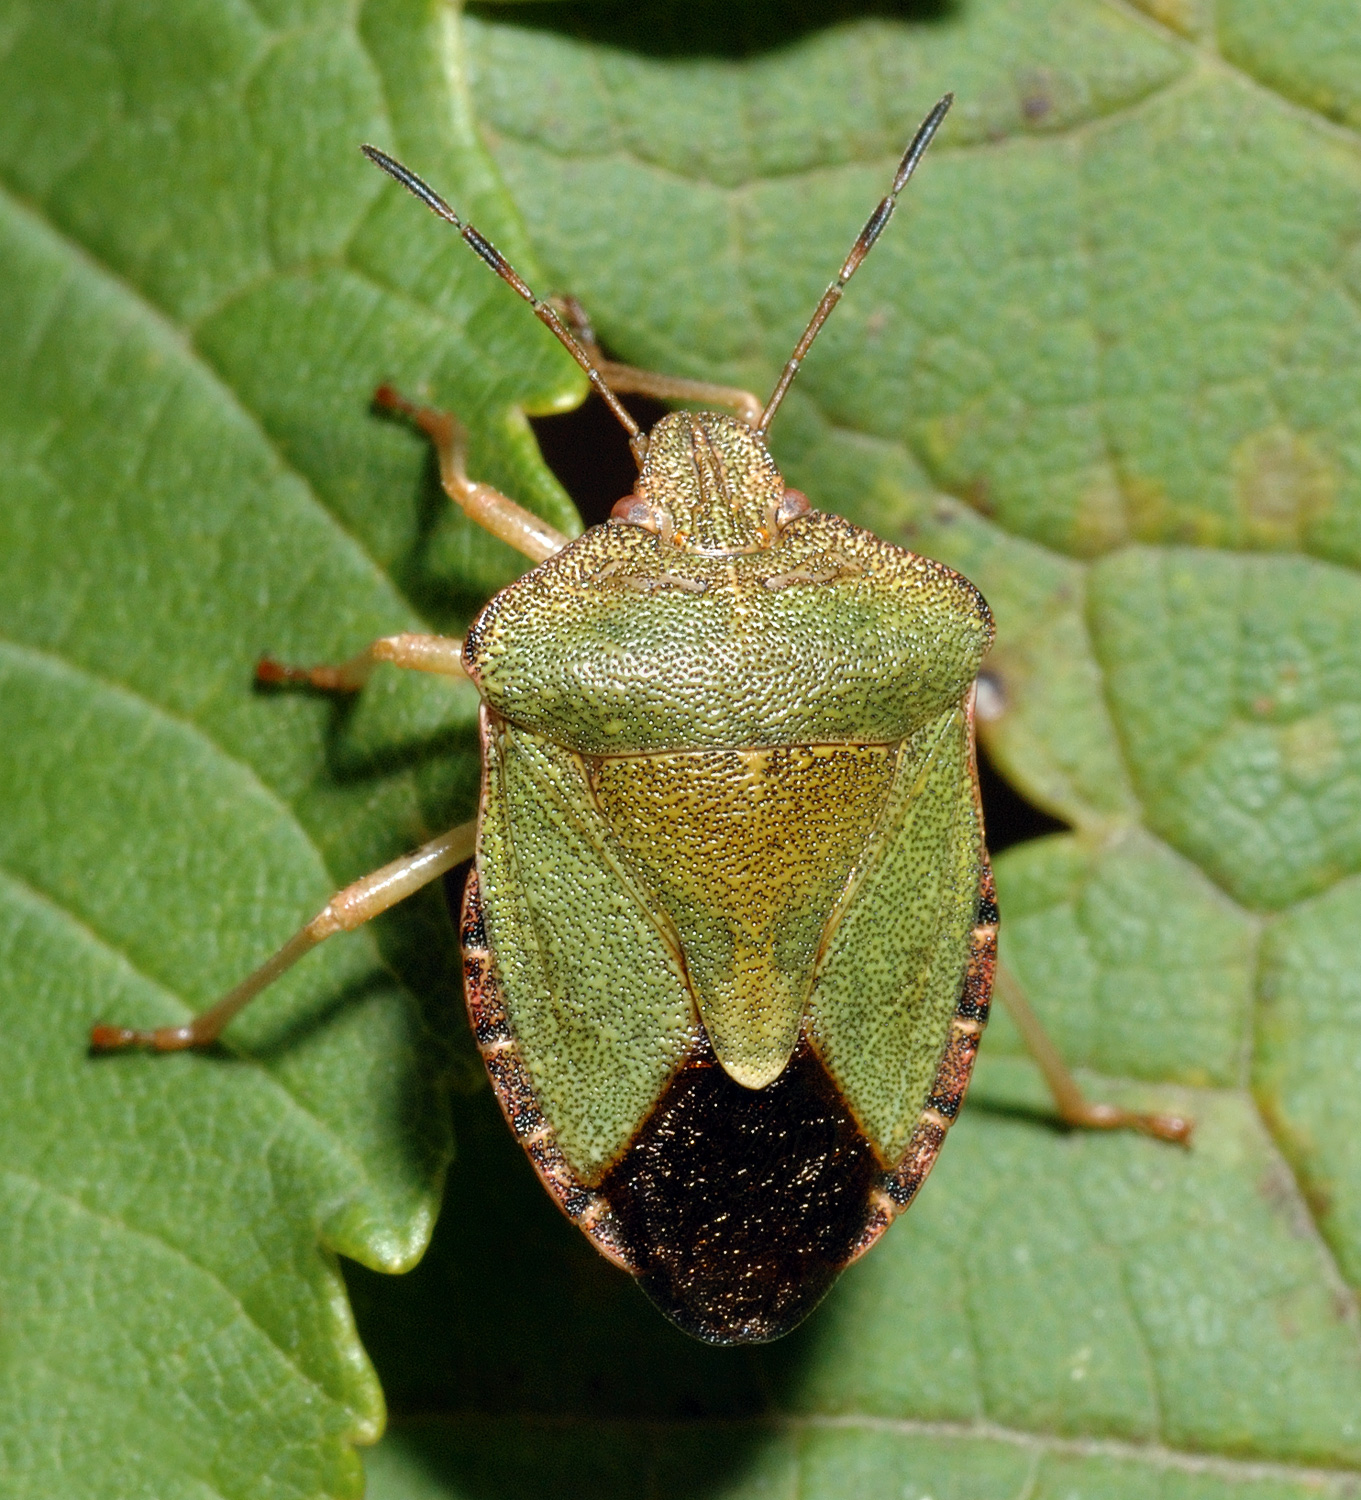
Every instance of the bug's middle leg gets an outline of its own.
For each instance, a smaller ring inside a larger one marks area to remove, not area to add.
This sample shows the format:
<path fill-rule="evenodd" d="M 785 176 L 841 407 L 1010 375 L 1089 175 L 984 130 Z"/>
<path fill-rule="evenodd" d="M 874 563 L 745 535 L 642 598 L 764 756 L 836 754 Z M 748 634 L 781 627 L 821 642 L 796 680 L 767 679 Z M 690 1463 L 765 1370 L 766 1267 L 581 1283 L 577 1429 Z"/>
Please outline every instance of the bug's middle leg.
<path fill-rule="evenodd" d="M 357 655 L 342 663 L 304 667 L 287 666 L 269 657 L 261 659 L 256 668 L 257 681 L 271 685 L 288 683 L 306 685 L 325 691 L 356 692 L 365 685 L 375 666 L 388 663 L 402 668 L 453 677 L 466 677 L 462 661 L 463 639 L 415 633 L 403 633 L 377 639 Z"/>

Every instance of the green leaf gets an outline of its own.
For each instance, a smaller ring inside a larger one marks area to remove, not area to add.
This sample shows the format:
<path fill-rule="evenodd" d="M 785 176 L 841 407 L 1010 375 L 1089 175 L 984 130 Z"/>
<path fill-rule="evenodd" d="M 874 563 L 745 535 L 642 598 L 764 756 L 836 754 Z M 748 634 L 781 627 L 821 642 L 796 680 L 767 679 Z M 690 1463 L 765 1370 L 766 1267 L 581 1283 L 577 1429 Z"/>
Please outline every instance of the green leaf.
<path fill-rule="evenodd" d="M 115 0 L 108 4 L 0 2 L 0 954 L 0 1138 L 0 1490 L 21 1497 L 353 1496 L 383 1411 L 370 1356 L 400 1423 L 367 1460 L 375 1500 L 540 1496 L 1343 1497 L 1361 1486 L 1361 1026 L 1357 560 L 1361 560 L 1356 22 L 1341 0 L 1033 0 L 485 7 L 463 22 L 439 0 Z M 311 957 L 236 1024 L 218 1056 L 88 1058 L 89 1022 L 178 1020 L 238 979 L 343 882 L 470 813 L 477 792 L 473 693 L 381 674 L 354 705 L 250 690 L 257 656 L 330 660 L 419 622 L 454 630 L 523 564 L 450 514 L 421 441 L 368 409 L 380 380 L 449 404 L 471 425 L 473 469 L 568 530 L 576 524 L 523 419 L 579 400 L 584 383 L 520 301 L 357 155 L 360 139 L 397 151 L 493 237 L 537 289 L 575 292 L 618 357 L 766 391 L 926 108 L 948 87 L 959 101 L 889 230 L 817 344 L 773 432 L 777 459 L 816 502 L 965 569 L 995 605 L 988 749 L 1021 790 L 1074 828 L 999 861 L 1006 959 L 1098 1094 L 1195 1113 L 1195 1149 L 1062 1133 L 1005 1017 L 994 1022 L 969 1108 L 920 1203 L 793 1337 L 766 1350 L 714 1350 L 683 1339 L 554 1211 L 468 1062 L 448 913 L 434 892 Z M 459 1149 L 430 1254 L 404 1278 L 429 1236 L 448 1150 L 449 1082 Z"/>
<path fill-rule="evenodd" d="M 178 1021 L 241 977 L 344 882 L 470 812 L 476 784 L 472 690 L 380 682 L 357 710 L 250 690 L 259 653 L 324 660 L 441 612 L 453 619 L 519 570 L 514 555 L 451 518 L 419 438 L 367 410 L 381 379 L 430 392 L 469 416 L 479 473 L 498 477 L 561 526 L 574 517 L 537 455 L 521 411 L 573 404 L 583 383 L 535 320 L 358 155 L 361 139 L 400 149 L 439 178 L 533 271 L 512 211 L 470 130 L 451 18 L 438 3 L 129 4 L 5 4 L 0 11 L 0 474 L 0 953 L 0 1247 L 0 1489 L 8 1496 L 357 1496 L 364 1478 L 352 1445 L 381 1431 L 384 1402 L 352 1321 L 335 1254 L 390 1272 L 410 1266 L 429 1240 L 450 1145 L 445 1105 L 458 971 L 448 916 L 435 892 L 369 932 L 328 945 L 243 1018 L 220 1056 L 89 1058 L 90 1023 Z"/>
<path fill-rule="evenodd" d="M 1065 1051 L 1100 1096 L 1190 1110 L 1199 1122 L 1191 1153 L 1136 1138 L 1055 1134 L 1044 1092 L 1005 1016 L 993 1023 L 968 1111 L 914 1210 L 794 1336 L 767 1351 L 698 1351 L 648 1322 L 636 1298 L 540 1208 L 489 1108 L 460 1103 L 462 1157 L 431 1255 L 404 1287 L 355 1276 L 360 1321 L 405 1421 L 370 1459 L 377 1500 L 500 1495 L 1298 1496 L 1354 1494 L 1361 1479 L 1361 1154 L 1358 1139 L 1361 762 L 1361 469 L 1356 250 L 1361 183 L 1351 11 L 1317 0 L 1289 9 L 1251 3 L 966 0 L 952 7 L 481 6 L 465 21 L 477 119 L 554 284 L 583 298 L 614 357 L 767 390 L 929 103 L 949 87 L 959 101 L 887 232 L 822 335 L 772 432 L 775 457 L 814 501 L 963 568 L 990 596 L 1000 627 L 986 694 L 988 750 L 1021 790 L 1074 828 L 999 860 L 1004 953 Z"/>

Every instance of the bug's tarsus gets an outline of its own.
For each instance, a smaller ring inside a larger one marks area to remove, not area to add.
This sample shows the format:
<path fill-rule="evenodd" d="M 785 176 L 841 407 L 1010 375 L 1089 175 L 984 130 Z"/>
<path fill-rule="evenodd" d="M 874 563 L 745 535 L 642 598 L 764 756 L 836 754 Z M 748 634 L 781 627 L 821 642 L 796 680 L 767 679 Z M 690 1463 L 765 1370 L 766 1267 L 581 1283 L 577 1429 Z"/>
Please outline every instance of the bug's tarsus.
<path fill-rule="evenodd" d="M 366 663 L 355 661 L 334 665 L 329 664 L 312 667 L 291 666 L 266 655 L 258 660 L 255 671 L 255 682 L 263 687 L 303 687 L 326 693 L 358 691 L 367 679 Z"/>
<path fill-rule="evenodd" d="M 998 963 L 993 987 L 1019 1029 L 1028 1051 L 1041 1070 L 1063 1123 L 1073 1129 L 1130 1130 L 1178 1145 L 1190 1146 L 1195 1121 L 1182 1114 L 1138 1111 L 1087 1098 L 1031 1005 L 1019 981 L 1004 964 Z"/>
<path fill-rule="evenodd" d="M 837 277 L 828 287 L 790 357 L 754 430 L 763 438 L 817 335 L 844 292 L 846 286 L 891 218 L 899 195 L 908 182 L 953 102 L 953 93 L 947 93 L 932 109 L 920 126 L 899 165 L 889 192 L 873 211 L 845 260 Z"/>
<path fill-rule="evenodd" d="M 366 157 L 409 191 L 438 216 L 454 227 L 469 246 L 495 273 L 529 303 L 538 318 L 550 329 L 585 372 L 593 387 L 628 433 L 631 446 L 640 464 L 647 440 L 639 426 L 607 383 L 591 356 L 563 322 L 552 302 L 538 297 L 499 251 L 472 225 L 464 222 L 443 198 L 416 174 L 379 148 L 364 143 L 361 148 Z"/>

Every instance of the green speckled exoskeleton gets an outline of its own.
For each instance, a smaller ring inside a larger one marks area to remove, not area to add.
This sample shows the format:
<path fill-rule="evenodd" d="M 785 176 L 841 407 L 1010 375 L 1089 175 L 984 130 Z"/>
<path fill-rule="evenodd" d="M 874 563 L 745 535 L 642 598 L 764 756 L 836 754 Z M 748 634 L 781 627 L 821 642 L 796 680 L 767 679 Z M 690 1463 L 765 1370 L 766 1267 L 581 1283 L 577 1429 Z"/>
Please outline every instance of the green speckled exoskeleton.
<path fill-rule="evenodd" d="M 990 1002 L 998 918 L 983 832 L 973 737 L 973 685 L 994 629 L 982 595 L 961 575 L 823 512 L 785 484 L 766 447 L 767 429 L 814 338 L 877 237 L 951 103 L 947 95 L 927 117 L 764 405 L 748 393 L 606 363 L 576 304 L 540 301 L 486 240 L 419 179 L 374 147 L 366 154 L 451 224 L 557 335 L 628 431 L 640 473 L 607 522 L 570 542 L 504 495 L 469 478 L 458 421 L 381 389 L 378 403 L 409 415 L 434 441 L 446 490 L 468 515 L 538 564 L 484 607 L 463 640 L 409 634 L 380 639 L 342 666 L 299 669 L 261 662 L 260 678 L 357 691 L 379 663 L 471 679 L 481 695 L 483 775 L 479 817 L 337 893 L 284 947 L 210 1010 L 188 1024 L 147 1031 L 96 1026 L 94 1047 L 206 1045 L 263 988 L 322 939 L 363 923 L 472 855 L 460 926 L 470 1021 L 504 1113 L 552 1196 L 606 1256 L 635 1276 L 667 1317 L 714 1343 L 768 1340 L 792 1328 L 914 1197 L 960 1106 Z M 1186 1122 L 1085 1104 L 1021 1002 L 1019 1016 L 1055 1085 L 1065 1119 L 1185 1136 Z M 644 435 L 617 397 L 630 390 L 729 410 L 674 411 Z"/>

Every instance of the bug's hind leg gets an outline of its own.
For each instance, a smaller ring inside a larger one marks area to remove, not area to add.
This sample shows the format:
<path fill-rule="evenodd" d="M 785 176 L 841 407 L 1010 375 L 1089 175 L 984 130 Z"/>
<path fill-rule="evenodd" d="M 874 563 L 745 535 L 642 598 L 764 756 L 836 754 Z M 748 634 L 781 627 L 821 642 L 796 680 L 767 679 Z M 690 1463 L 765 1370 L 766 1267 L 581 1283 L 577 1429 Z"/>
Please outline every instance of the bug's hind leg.
<path fill-rule="evenodd" d="M 1027 1048 L 1043 1073 L 1061 1118 L 1065 1124 L 1081 1129 L 1130 1129 L 1178 1144 L 1189 1144 L 1194 1124 L 1191 1119 L 1177 1114 L 1145 1113 L 1091 1100 L 1086 1097 L 1039 1018 L 1031 1007 L 1019 982 L 1004 965 L 998 964 L 995 978 L 996 991 L 1021 1033 Z"/>
<path fill-rule="evenodd" d="M 375 391 L 374 404 L 380 409 L 405 416 L 425 433 L 436 449 L 442 485 L 448 495 L 469 518 L 533 561 L 542 562 L 559 551 L 571 540 L 510 498 L 490 485 L 470 479 L 466 470 L 467 434 L 461 422 L 451 413 L 409 401 L 386 384 Z"/>
<path fill-rule="evenodd" d="M 90 1047 L 97 1052 L 144 1047 L 156 1051 L 172 1051 L 205 1046 L 217 1040 L 226 1026 L 250 1002 L 320 942 L 342 931 L 352 931 L 434 880 L 473 853 L 476 836 L 476 821 L 459 826 L 336 892 L 317 915 L 290 938 L 274 955 L 214 1004 L 185 1024 L 144 1030 L 97 1023 L 90 1032 Z"/>
<path fill-rule="evenodd" d="M 608 360 L 604 357 L 584 308 L 574 297 L 553 299 L 555 306 L 565 318 L 572 332 L 606 382 L 615 392 L 647 395 L 661 400 L 694 401 L 732 409 L 748 426 L 755 427 L 763 415 L 763 404 L 753 393 L 739 388 L 654 372 Z"/>

